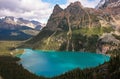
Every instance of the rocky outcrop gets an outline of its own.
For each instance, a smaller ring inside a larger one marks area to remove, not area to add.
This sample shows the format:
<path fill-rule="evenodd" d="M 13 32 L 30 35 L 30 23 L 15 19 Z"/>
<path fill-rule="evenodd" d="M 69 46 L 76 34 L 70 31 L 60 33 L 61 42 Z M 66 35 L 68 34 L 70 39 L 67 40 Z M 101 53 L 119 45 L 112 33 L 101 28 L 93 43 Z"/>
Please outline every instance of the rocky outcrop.
<path fill-rule="evenodd" d="M 120 39 L 117 39 L 114 35 L 114 33 L 106 33 L 104 34 L 99 38 L 97 46 L 98 47 L 98 51 L 97 52 L 103 53 L 103 54 L 107 52 L 107 51 L 111 51 L 119 48 L 120 43 Z M 118 37 L 120 37 L 119 35 Z"/>
<path fill-rule="evenodd" d="M 45 28 L 46 29 L 54 31 L 58 29 L 57 27 L 61 20 L 62 20 L 63 16 L 64 15 L 62 11 L 63 11 L 62 7 L 61 9 L 59 5 L 55 5 L 54 10 L 53 8 L 53 13 L 51 15 Z"/>
<path fill-rule="evenodd" d="M 99 21 L 97 16 L 92 13 L 93 12 L 92 9 L 88 8 L 84 8 L 81 4 L 80 2 L 74 2 L 76 3 L 72 3 L 66 8 L 64 10 L 59 7 L 59 5 L 56 5 L 54 8 L 53 12 L 50 17 L 47 24 L 46 28 L 52 30 L 67 30 L 69 29 L 68 25 L 69 26 L 74 29 L 76 28 L 85 27 L 91 27 L 100 26 L 100 23 L 97 21 Z"/>

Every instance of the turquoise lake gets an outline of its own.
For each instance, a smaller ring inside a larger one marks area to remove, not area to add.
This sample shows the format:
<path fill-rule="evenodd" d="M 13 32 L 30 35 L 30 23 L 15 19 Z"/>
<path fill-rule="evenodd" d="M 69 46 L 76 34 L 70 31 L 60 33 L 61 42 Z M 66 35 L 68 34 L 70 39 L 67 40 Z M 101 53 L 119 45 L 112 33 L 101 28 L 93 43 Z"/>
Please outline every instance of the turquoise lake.
<path fill-rule="evenodd" d="M 23 49 L 25 50 L 23 54 L 20 56 L 18 56 L 22 59 L 21 60 L 20 62 L 24 68 L 37 75 L 42 76 L 48 77 L 52 77 L 60 75 L 64 73 L 72 70 L 78 68 L 82 69 L 95 67 L 100 65 L 101 64 L 110 60 L 110 58 L 111 57 L 100 54 L 91 53 L 77 52 L 65 52 L 49 51 L 42 51 L 27 49 Z"/>

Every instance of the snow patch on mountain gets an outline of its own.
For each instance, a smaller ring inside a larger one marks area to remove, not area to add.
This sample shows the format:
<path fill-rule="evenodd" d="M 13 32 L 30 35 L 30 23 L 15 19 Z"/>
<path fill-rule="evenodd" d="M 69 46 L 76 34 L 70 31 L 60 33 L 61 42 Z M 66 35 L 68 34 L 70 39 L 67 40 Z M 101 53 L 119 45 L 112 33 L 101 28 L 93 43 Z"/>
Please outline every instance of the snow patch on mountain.
<path fill-rule="evenodd" d="M 98 9 L 105 4 L 108 0 L 101 0 L 96 7 L 96 9 Z"/>
<path fill-rule="evenodd" d="M 22 18 L 16 18 L 11 16 L 8 16 L 0 18 L 0 23 L 1 29 L 3 25 L 4 26 L 5 23 L 8 27 L 10 25 L 9 29 L 11 26 L 11 28 L 15 27 L 25 26 L 29 27 L 33 29 L 36 29 L 36 27 L 39 28 L 37 27 L 41 28 L 36 30 L 42 30 L 40 29 L 44 27 L 44 25 L 43 24 L 37 21 L 32 20 L 32 21 L 27 20 Z M 14 27 L 12 27 L 12 26 L 13 26 Z M 3 27 L 3 28 L 4 28 L 5 27 Z"/>

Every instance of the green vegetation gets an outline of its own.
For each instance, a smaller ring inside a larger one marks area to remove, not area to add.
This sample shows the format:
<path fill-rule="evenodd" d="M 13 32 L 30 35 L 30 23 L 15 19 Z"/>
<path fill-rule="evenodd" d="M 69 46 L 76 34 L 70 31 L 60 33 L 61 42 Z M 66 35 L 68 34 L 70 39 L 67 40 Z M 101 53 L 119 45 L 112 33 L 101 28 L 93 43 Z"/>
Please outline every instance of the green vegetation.
<path fill-rule="evenodd" d="M 50 79 L 108 79 L 106 78 L 113 79 L 119 79 L 120 72 L 119 68 L 120 70 L 120 49 L 115 49 L 117 50 L 109 51 L 108 55 L 109 54 L 113 54 L 111 58 L 110 62 L 104 64 L 99 66 L 99 67 L 88 69 L 82 70 L 78 68 L 74 70 L 67 72 L 61 75 Z M 38 79 L 45 79 L 47 78 L 36 76 L 36 75 L 31 73 L 22 67 L 22 65 L 17 64 L 16 61 L 20 60 L 17 58 L 2 56 L 0 56 L 0 76 L 4 78 L 5 79 Z M 73 32 L 72 37 L 69 41 L 70 41 L 69 47 L 69 51 L 72 51 L 74 48 L 74 51 L 81 51 L 85 49 L 85 51 L 90 51 L 95 52 L 96 47 L 97 49 L 96 44 L 97 43 L 99 36 L 97 35 L 83 35 L 79 33 L 74 33 Z M 67 42 L 68 41 L 66 35 L 67 33 L 65 32 L 63 33 L 56 33 L 52 36 L 48 36 L 51 37 L 48 39 L 47 37 L 41 40 L 43 41 L 39 43 L 37 41 L 38 46 L 38 48 L 40 44 L 44 44 L 42 46 L 46 49 L 50 50 L 51 48 L 61 50 L 66 50 Z M 0 48 L 3 52 L 5 51 L 6 53 L 1 53 L 1 55 L 10 55 L 10 52 L 15 48 L 21 44 L 21 42 L 14 42 L 10 41 L 12 42 L 0 42 L 1 43 L 1 47 Z M 58 48 L 60 43 L 61 44 L 60 48 Z M 17 52 L 16 54 L 18 54 Z"/>
<path fill-rule="evenodd" d="M 90 35 L 92 36 L 83 35 L 79 33 L 80 34 L 74 33 L 73 32 L 72 37 L 69 41 L 70 41 L 69 47 L 69 51 L 83 51 L 96 52 L 97 47 L 96 46 L 97 42 L 99 38 L 99 36 L 97 35 Z M 66 50 L 67 42 L 68 41 L 64 41 L 61 45 L 59 49 L 61 51 L 62 51 Z"/>
<path fill-rule="evenodd" d="M 29 29 L 31 30 L 20 30 L 26 34 L 34 36 L 38 34 L 40 31 Z"/>
<path fill-rule="evenodd" d="M 107 52 L 107 54 L 112 55 L 110 56 L 115 57 L 119 55 L 120 55 L 120 47 L 117 49 L 115 49 Z M 120 45 L 119 44 L 119 46 L 120 46 Z"/>
<path fill-rule="evenodd" d="M 16 47 L 20 44 L 21 44 L 21 41 L 0 41 L 0 55 L 10 56 L 11 55 L 15 55 L 23 53 L 23 50 L 15 50 Z"/>
<path fill-rule="evenodd" d="M 73 29 L 72 29 L 70 37 L 67 33 L 69 32 L 67 31 L 59 31 L 55 32 L 48 30 L 42 30 L 39 35 L 34 38 L 31 39 L 24 44 L 23 43 L 23 47 L 29 47 L 34 49 L 47 50 L 53 50 L 66 51 L 64 50 L 71 51 L 83 51 L 96 52 L 97 47 L 97 43 L 100 35 L 101 36 L 104 33 L 109 33 L 114 30 L 110 27 L 93 27 L 89 28 L 87 27 L 83 27 L 85 28 Z"/>
<path fill-rule="evenodd" d="M 94 35 L 99 35 L 99 36 L 103 34 L 104 33 L 111 33 L 109 32 L 114 31 L 112 27 L 90 27 L 92 28 L 84 27 L 86 28 L 82 28 L 75 30 L 73 30 L 73 33 L 76 34 L 81 34 L 89 36 Z"/>
<path fill-rule="evenodd" d="M 19 58 L 7 56 L 0 56 L 0 76 L 4 79 L 44 79 L 44 77 L 39 77 L 34 74 L 30 73 L 30 72 L 23 68 L 21 64 L 20 65 L 17 63 L 16 62 L 20 60 Z"/>
<path fill-rule="evenodd" d="M 37 75 L 31 73 L 25 69 L 23 69 L 22 65 L 21 65 L 17 63 L 16 62 L 20 60 L 19 58 L 8 56 L 0 56 L 0 76 L 4 79 L 119 79 L 120 71 L 120 49 L 112 51 L 115 55 L 114 51 L 115 52 L 116 52 L 118 53 L 114 56 L 112 56 L 110 61 L 105 63 L 105 64 L 99 66 L 95 68 L 88 69 L 82 70 L 78 68 L 71 71 L 65 73 L 59 76 L 51 78 L 46 78 L 38 76 L 35 76 Z"/>

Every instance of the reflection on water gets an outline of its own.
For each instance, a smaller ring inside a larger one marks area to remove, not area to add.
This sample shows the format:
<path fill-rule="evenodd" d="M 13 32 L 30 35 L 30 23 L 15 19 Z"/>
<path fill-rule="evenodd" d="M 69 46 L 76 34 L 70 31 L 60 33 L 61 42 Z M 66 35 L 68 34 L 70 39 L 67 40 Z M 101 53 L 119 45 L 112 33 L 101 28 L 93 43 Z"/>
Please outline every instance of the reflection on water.
<path fill-rule="evenodd" d="M 104 63 L 105 61 L 109 61 L 110 57 L 109 56 L 101 55 L 103 54 L 88 53 L 84 53 L 80 52 L 82 53 L 74 52 L 62 52 L 50 51 L 44 52 L 46 51 L 37 51 L 29 49 L 25 49 L 24 55 L 23 53 L 20 57 L 21 59 L 20 63 L 25 67 L 23 68 L 25 68 L 29 70 L 31 72 L 41 76 L 50 77 L 56 76 L 66 72 L 72 70 L 76 68 L 80 68 L 81 69 L 95 67 L 99 65 Z"/>

